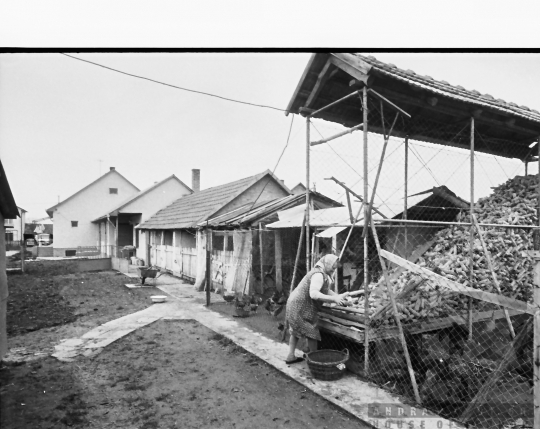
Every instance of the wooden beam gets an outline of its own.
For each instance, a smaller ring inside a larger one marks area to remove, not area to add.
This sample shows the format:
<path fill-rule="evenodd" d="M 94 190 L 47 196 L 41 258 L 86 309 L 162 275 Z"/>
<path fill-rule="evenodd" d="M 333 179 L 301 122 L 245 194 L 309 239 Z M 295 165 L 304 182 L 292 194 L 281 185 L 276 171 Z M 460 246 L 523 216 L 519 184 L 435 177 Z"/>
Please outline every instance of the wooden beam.
<path fill-rule="evenodd" d="M 304 105 L 304 107 L 309 107 L 313 102 L 320 92 L 320 91 L 328 79 L 330 79 L 339 69 L 334 66 L 329 59 L 326 63 L 322 70 L 319 74 L 316 82 L 309 96 Z M 333 66 L 335 70 L 330 70 Z"/>
<path fill-rule="evenodd" d="M 474 104 L 468 110 L 460 109 L 447 105 L 439 103 L 435 106 L 431 106 L 425 101 L 426 97 L 413 98 L 385 87 L 376 87 L 376 90 L 386 97 L 396 102 L 419 107 L 431 110 L 436 113 L 441 113 L 456 117 L 461 117 L 465 120 L 469 118 L 472 114 L 480 108 Z M 494 109 L 490 112 L 492 116 L 490 119 L 486 114 L 489 106 L 481 106 L 482 114 L 477 118 L 479 124 L 493 125 L 499 128 L 538 136 L 540 128 L 540 124 L 537 125 L 538 129 L 531 129 L 514 125 L 510 128 L 505 122 L 511 114 Z M 492 117 L 498 115 L 507 119 L 497 119 Z M 521 119 L 527 121 L 526 117 Z M 513 116 L 511 118 L 516 119 Z"/>
<path fill-rule="evenodd" d="M 484 240 L 483 233 L 477 221 L 475 213 L 471 217 L 475 226 L 485 255 L 489 270 L 490 270 L 496 289 L 499 294 L 502 294 L 498 279 L 493 266 L 491 259 L 491 255 L 488 250 Z M 508 311 L 504 308 L 504 312 L 507 322 L 512 339 L 515 337 L 515 333 Z"/>
<path fill-rule="evenodd" d="M 274 230 L 275 238 L 275 274 L 276 280 L 275 278 L 276 289 L 281 293 L 283 289 L 282 280 L 282 238 L 280 230 Z"/>
<path fill-rule="evenodd" d="M 344 136 L 353 132 L 357 130 L 361 130 L 363 127 L 363 123 L 362 123 L 353 127 L 326 138 L 324 138 L 320 140 L 311 142 L 310 145 L 313 146 L 319 145 L 321 144 L 326 143 L 337 138 Z"/>
<path fill-rule="evenodd" d="M 369 92 L 374 95 L 378 98 L 383 101 L 388 105 L 399 112 L 405 116 L 411 119 L 411 115 L 401 108 L 376 91 L 370 87 Z"/>
<path fill-rule="evenodd" d="M 331 63 L 351 76 L 356 79 L 363 82 L 367 85 L 369 78 L 368 74 L 360 70 L 346 61 L 342 59 L 335 56 L 331 56 L 330 59 Z"/>
<path fill-rule="evenodd" d="M 440 286 L 450 290 L 472 298 L 495 304 L 519 311 L 524 313 L 535 315 L 535 306 L 531 305 L 526 302 L 500 295 L 480 290 L 460 284 L 437 274 L 432 271 L 415 264 L 385 250 L 381 250 L 381 256 L 390 261 L 406 268 L 410 271 L 423 276 Z"/>

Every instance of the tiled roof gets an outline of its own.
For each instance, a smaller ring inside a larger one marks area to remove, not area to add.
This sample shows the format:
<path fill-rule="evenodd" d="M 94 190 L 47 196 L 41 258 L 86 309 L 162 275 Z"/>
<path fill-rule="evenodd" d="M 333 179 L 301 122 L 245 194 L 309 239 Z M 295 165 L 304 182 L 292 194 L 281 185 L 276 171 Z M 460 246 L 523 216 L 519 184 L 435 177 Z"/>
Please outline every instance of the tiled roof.
<path fill-rule="evenodd" d="M 198 223 L 205 220 L 227 204 L 244 191 L 268 174 L 272 172 L 268 171 L 229 183 L 204 190 L 183 197 L 158 212 L 138 227 L 142 229 L 168 229 L 195 228 Z"/>
<path fill-rule="evenodd" d="M 390 63 L 385 63 L 372 56 L 366 56 L 359 54 L 353 54 L 358 58 L 372 66 L 375 70 L 392 77 L 406 82 L 409 84 L 428 90 L 432 92 L 458 100 L 472 103 L 488 107 L 522 117 L 529 120 L 540 122 L 540 113 L 537 111 L 526 106 L 519 106 L 515 103 L 505 101 L 501 99 L 496 99 L 489 94 L 482 94 L 478 91 L 474 90 L 467 90 L 461 86 L 454 86 L 445 81 L 438 81 L 429 76 L 418 75 L 414 71 L 401 69 Z"/>

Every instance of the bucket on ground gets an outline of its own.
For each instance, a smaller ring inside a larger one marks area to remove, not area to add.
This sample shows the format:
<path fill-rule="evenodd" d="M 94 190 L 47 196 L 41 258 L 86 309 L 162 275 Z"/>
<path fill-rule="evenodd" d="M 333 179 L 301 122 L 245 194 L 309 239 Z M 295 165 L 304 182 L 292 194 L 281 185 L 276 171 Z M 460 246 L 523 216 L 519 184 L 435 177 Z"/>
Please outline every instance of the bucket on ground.
<path fill-rule="evenodd" d="M 326 349 L 311 352 L 306 355 L 308 366 L 314 378 L 327 381 L 339 380 L 343 375 L 346 368 L 345 364 L 349 358 L 349 352 L 347 348 L 342 351 Z"/>

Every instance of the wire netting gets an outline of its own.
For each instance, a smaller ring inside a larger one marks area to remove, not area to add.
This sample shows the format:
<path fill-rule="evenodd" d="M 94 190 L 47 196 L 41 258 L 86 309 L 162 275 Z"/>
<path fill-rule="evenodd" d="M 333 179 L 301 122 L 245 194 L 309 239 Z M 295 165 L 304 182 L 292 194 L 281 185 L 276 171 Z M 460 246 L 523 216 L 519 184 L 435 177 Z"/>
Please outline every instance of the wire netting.
<path fill-rule="evenodd" d="M 323 209 L 310 205 L 308 228 L 302 228 L 302 212 L 288 229 L 256 229 L 212 232 L 212 309 L 238 318 L 249 327 L 281 342 L 289 339 L 285 317 L 288 296 L 319 258 L 330 252 L 340 257 L 340 264 L 331 277 L 329 294 L 348 294 L 346 305 L 324 304 L 319 312 L 318 325 L 321 335 L 318 349 L 349 350 L 348 370 L 407 400 L 451 421 L 478 428 L 529 426 L 533 418 L 533 289 L 533 227 L 538 226 L 538 162 L 532 157 L 539 149 L 531 142 L 511 142 L 497 138 L 481 124 L 473 127 L 470 117 L 451 124 L 398 115 L 371 96 L 368 103 L 367 153 L 364 149 L 364 134 L 359 131 L 310 147 L 309 167 L 310 189 L 342 203 L 342 207 Z M 311 141 L 325 139 L 344 130 L 340 125 L 317 119 L 311 119 Z M 309 352 L 307 341 L 301 340 L 297 348 Z M 400 132 L 392 135 L 393 123 Z M 358 109 L 359 124 L 363 110 Z M 431 143 L 421 137 L 429 135 Z"/>

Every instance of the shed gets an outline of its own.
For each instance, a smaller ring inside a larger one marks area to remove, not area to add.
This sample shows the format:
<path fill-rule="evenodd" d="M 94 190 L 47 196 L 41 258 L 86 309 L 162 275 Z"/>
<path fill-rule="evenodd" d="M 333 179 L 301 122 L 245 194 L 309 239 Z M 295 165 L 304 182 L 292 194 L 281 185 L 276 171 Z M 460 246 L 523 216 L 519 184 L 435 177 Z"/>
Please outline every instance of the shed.
<path fill-rule="evenodd" d="M 269 169 L 259 174 L 221 185 L 203 190 L 181 198 L 156 213 L 136 228 L 145 232 L 148 258 L 151 264 L 167 270 L 174 274 L 196 282 L 197 287 L 202 287 L 204 280 L 205 266 L 206 236 L 201 231 L 201 226 L 212 219 L 258 203 L 263 203 L 290 195 L 290 191 Z"/>

